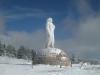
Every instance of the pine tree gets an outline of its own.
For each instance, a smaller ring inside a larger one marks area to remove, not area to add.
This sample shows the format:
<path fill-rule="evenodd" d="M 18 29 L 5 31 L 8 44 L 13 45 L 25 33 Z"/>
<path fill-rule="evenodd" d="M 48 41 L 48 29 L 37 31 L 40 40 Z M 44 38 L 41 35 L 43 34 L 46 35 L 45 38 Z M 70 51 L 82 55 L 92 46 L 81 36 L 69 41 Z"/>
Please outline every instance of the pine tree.
<path fill-rule="evenodd" d="M 26 51 L 24 46 L 20 46 L 20 47 L 17 52 L 17 58 L 20 59 L 25 59 L 25 55 Z"/>
<path fill-rule="evenodd" d="M 0 40 L 0 56 L 4 55 L 4 54 L 3 46 Z"/>
<path fill-rule="evenodd" d="M 32 53 L 32 58 L 31 56 L 32 60 L 32 64 L 36 64 L 37 60 L 36 59 L 36 53 L 33 49 L 31 53 Z"/>
<path fill-rule="evenodd" d="M 6 55 L 10 57 L 16 57 L 16 52 L 15 48 L 11 45 L 8 45 L 6 48 Z"/>

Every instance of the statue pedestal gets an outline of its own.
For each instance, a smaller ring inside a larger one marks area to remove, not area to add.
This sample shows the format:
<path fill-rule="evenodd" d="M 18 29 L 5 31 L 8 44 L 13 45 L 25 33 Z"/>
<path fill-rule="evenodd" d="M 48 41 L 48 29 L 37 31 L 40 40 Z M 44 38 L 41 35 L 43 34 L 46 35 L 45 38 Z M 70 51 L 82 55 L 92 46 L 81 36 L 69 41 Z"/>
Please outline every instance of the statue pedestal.
<path fill-rule="evenodd" d="M 44 60 L 45 64 L 56 65 L 69 66 L 71 66 L 71 62 L 69 57 L 68 56 L 63 50 L 56 48 L 44 48 L 46 49 L 42 49 L 42 53 L 43 51 L 42 55 L 44 58 Z"/>

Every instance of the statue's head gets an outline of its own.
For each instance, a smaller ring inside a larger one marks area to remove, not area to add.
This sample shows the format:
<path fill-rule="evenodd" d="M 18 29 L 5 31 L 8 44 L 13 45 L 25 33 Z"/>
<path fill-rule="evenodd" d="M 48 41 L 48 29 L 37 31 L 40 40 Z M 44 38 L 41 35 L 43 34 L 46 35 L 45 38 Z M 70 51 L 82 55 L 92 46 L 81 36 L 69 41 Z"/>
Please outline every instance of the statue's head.
<path fill-rule="evenodd" d="M 47 20 L 47 22 L 53 22 L 53 20 L 50 16 Z"/>

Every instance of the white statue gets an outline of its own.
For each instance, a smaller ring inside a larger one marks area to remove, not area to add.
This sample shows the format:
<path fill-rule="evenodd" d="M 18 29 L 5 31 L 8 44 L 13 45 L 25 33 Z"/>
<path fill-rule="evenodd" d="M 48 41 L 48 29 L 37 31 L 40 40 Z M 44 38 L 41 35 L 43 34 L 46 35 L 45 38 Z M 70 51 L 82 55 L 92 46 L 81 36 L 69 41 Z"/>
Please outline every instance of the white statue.
<path fill-rule="evenodd" d="M 55 24 L 54 26 L 52 18 L 48 18 L 47 21 L 46 26 L 47 38 L 47 42 L 46 47 L 49 48 L 54 48 L 55 38 L 54 40 L 54 36 Z"/>

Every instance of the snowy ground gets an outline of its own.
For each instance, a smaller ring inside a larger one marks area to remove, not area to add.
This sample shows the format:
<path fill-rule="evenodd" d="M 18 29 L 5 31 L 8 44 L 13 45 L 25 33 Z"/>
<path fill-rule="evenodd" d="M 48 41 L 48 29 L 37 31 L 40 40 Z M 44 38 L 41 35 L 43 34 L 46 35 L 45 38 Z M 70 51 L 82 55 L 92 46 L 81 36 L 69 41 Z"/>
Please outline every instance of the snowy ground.
<path fill-rule="evenodd" d="M 100 75 L 100 65 L 89 65 L 86 67 L 82 69 L 80 69 L 80 65 L 73 65 L 73 67 L 71 68 L 59 68 L 59 66 L 55 66 L 45 65 L 37 65 L 33 66 L 33 69 L 32 66 L 28 61 L 28 64 L 24 63 L 23 64 L 21 63 L 22 64 L 17 63 L 19 64 L 14 64 L 14 61 L 13 64 L 10 62 L 8 63 L 0 63 L 0 75 Z M 19 60 L 21 62 L 22 61 L 27 62 L 24 60 Z M 17 58 L 16 62 L 18 62 L 18 60 Z"/>

